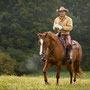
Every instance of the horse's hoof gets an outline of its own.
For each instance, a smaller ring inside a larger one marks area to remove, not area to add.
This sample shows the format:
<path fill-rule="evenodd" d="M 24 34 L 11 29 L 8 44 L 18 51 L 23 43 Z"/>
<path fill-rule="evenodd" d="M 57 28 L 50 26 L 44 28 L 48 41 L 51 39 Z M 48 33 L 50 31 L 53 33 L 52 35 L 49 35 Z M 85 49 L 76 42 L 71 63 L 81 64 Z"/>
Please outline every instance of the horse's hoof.
<path fill-rule="evenodd" d="M 74 86 L 76 83 L 78 82 L 74 82 Z"/>
<path fill-rule="evenodd" d="M 69 83 L 72 85 L 72 82 Z"/>
<path fill-rule="evenodd" d="M 46 85 L 51 85 L 47 82 L 45 82 Z"/>
<path fill-rule="evenodd" d="M 58 86 L 60 84 L 57 83 L 56 85 Z"/>
<path fill-rule="evenodd" d="M 76 82 L 75 78 L 73 81 Z"/>

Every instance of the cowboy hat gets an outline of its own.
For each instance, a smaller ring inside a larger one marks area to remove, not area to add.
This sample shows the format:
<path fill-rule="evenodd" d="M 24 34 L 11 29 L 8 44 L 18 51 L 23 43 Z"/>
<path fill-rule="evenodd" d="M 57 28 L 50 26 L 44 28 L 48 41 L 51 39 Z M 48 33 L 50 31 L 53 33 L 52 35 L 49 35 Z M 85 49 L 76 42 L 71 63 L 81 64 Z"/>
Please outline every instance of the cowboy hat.
<path fill-rule="evenodd" d="M 58 11 L 56 12 L 67 11 L 65 12 L 69 13 L 69 10 L 63 7 L 61 7 L 55 11 Z"/>

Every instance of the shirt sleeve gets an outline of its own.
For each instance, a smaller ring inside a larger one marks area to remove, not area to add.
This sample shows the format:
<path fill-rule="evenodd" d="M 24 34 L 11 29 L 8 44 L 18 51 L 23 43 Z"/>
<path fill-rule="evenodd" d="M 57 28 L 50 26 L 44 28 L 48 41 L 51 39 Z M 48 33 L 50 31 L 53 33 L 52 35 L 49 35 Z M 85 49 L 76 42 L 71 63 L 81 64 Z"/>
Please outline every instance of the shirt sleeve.
<path fill-rule="evenodd" d="M 67 25 L 65 26 L 63 26 L 63 30 L 69 32 L 67 31 L 71 31 L 73 27 L 73 23 L 71 18 L 69 18 L 67 22 Z"/>
<path fill-rule="evenodd" d="M 53 26 L 53 30 L 57 30 L 54 28 L 55 23 L 56 25 L 57 23 L 55 18 Z"/>

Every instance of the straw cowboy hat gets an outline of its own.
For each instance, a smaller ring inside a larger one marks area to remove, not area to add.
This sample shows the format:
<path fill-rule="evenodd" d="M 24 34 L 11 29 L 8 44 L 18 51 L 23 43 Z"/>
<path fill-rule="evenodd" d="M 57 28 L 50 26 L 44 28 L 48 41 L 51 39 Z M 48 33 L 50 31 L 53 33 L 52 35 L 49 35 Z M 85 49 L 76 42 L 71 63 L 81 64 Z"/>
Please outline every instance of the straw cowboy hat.
<path fill-rule="evenodd" d="M 69 13 L 69 10 L 63 7 L 61 7 L 55 11 L 58 11 L 56 12 L 67 11 L 65 12 Z"/>

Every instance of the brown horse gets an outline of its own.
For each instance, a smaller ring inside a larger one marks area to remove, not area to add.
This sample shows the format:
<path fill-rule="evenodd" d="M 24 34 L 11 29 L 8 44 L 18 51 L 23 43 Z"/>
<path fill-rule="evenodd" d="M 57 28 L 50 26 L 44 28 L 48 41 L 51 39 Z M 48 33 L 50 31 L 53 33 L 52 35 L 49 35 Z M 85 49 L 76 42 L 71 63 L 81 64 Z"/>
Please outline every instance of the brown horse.
<path fill-rule="evenodd" d="M 56 74 L 57 82 L 58 85 L 60 71 L 61 69 L 61 67 L 65 57 L 65 50 L 61 42 L 57 36 L 55 36 L 57 35 L 51 32 L 46 32 L 42 34 L 40 33 L 38 34 L 40 47 L 40 55 L 43 55 L 44 52 L 46 54 L 46 58 L 45 65 L 43 69 L 44 79 L 46 84 L 48 84 L 46 73 L 46 70 L 52 66 L 52 65 L 56 65 L 57 70 Z M 76 42 L 77 44 L 73 46 L 72 53 L 72 64 L 70 64 L 70 63 L 66 61 L 64 65 L 65 65 L 68 70 L 70 74 L 70 83 L 72 83 L 73 72 L 75 73 L 74 80 L 75 83 L 76 81 L 76 76 L 79 75 L 79 76 L 83 73 L 80 67 L 80 63 L 82 55 L 82 49 L 79 43 L 75 41 L 74 40 L 75 44 Z"/>

